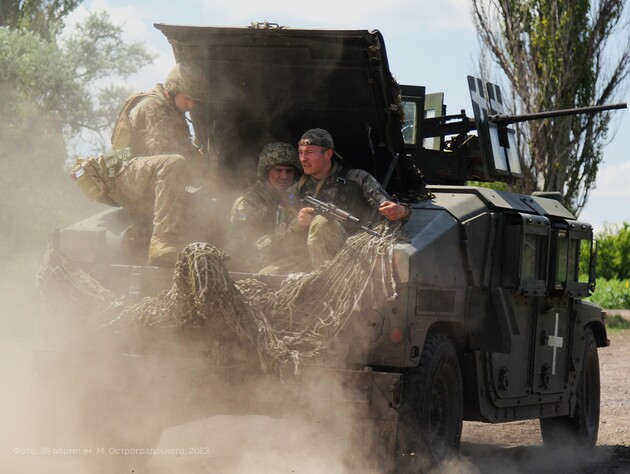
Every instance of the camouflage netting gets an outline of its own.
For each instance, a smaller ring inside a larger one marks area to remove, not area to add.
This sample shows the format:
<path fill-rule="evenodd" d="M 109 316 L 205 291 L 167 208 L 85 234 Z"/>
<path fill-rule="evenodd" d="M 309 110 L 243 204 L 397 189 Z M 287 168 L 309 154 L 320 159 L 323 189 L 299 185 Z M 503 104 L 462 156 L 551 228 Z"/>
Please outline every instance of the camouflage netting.
<path fill-rule="evenodd" d="M 397 296 L 393 273 L 393 246 L 401 227 L 382 225 L 379 239 L 363 232 L 351 237 L 335 258 L 311 272 L 291 274 L 277 288 L 256 277 L 233 282 L 224 263 L 227 257 L 222 251 L 206 243 L 191 243 L 180 254 L 175 270 L 172 287 L 154 297 L 148 297 L 135 304 L 126 304 L 124 297 L 116 296 L 87 274 L 76 268 L 59 253 L 50 248 L 37 276 L 38 287 L 44 298 L 61 293 L 81 310 L 79 314 L 87 314 L 87 327 L 95 331 L 130 331 L 142 327 L 176 328 L 227 327 L 244 347 L 257 352 L 263 369 L 281 371 L 290 362 L 296 372 L 302 360 L 319 356 L 326 351 L 328 342 L 337 336 L 352 314 L 378 305 Z"/>

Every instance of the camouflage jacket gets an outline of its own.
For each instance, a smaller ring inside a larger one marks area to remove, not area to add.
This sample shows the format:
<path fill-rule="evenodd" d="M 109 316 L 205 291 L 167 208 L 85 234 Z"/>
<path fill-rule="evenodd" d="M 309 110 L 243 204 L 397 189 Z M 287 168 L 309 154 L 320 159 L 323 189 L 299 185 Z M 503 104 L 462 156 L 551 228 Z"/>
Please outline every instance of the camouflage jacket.
<path fill-rule="evenodd" d="M 189 127 L 184 114 L 178 110 L 173 101 L 167 94 L 162 85 L 159 84 L 148 92 L 137 94 L 129 98 L 123 107 L 117 119 L 112 137 L 112 145 L 115 150 L 129 145 L 134 156 L 148 156 L 170 154 L 178 154 L 184 156 L 192 165 L 203 166 L 204 157 L 197 146 L 192 141 Z M 130 136 L 125 135 L 126 129 L 130 129 Z"/>
<path fill-rule="evenodd" d="M 287 255 L 291 251 L 287 247 L 286 234 L 288 226 L 295 214 L 287 195 L 284 196 L 270 189 L 266 182 L 259 180 L 236 199 L 232 208 L 226 250 L 230 257 L 229 268 L 233 271 L 241 271 L 254 272 L 258 271 L 267 265 Z"/>
<path fill-rule="evenodd" d="M 303 175 L 299 182 L 288 189 L 292 202 L 298 202 L 298 208 L 305 207 L 301 201 L 306 196 L 312 196 L 327 203 L 331 203 L 359 218 L 363 224 L 375 224 L 382 219 L 377 210 L 382 202 L 392 199 L 389 195 L 375 178 L 364 170 L 358 169 L 346 169 L 336 163 L 331 173 L 322 183 L 307 175 Z M 357 229 L 352 223 L 341 223 L 349 234 L 355 233 Z M 295 221 L 290 225 L 293 230 Z"/>

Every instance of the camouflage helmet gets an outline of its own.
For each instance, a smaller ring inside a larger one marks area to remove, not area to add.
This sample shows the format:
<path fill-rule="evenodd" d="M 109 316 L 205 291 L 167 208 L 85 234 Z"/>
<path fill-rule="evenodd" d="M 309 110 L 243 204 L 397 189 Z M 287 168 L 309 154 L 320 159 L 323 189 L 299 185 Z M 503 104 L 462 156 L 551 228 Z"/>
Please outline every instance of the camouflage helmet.
<path fill-rule="evenodd" d="M 198 101 L 203 101 L 208 94 L 209 86 L 208 80 L 202 69 L 194 63 L 178 63 L 169 73 L 164 84 L 165 89 L 174 94 L 183 93 L 190 95 L 194 99 Z"/>
<path fill-rule="evenodd" d="M 288 143 L 280 142 L 276 142 L 265 145 L 259 155 L 258 168 L 258 178 L 265 178 L 270 169 L 276 166 L 291 166 L 295 168 L 296 174 L 301 174 L 302 168 L 296 148 Z"/>

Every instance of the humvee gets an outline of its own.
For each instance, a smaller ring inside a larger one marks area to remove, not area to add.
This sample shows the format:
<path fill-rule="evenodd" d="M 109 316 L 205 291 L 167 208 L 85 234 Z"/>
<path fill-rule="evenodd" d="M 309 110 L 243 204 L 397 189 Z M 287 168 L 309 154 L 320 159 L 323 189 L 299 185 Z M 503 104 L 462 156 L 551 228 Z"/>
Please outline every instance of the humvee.
<path fill-rule="evenodd" d="M 176 61 L 194 61 L 206 70 L 211 84 L 208 103 L 194 110 L 192 121 L 196 141 L 213 155 L 219 179 L 235 196 L 215 198 L 212 217 L 216 224 L 208 240 L 220 246 L 233 199 L 254 177 L 258 152 L 271 141 L 297 142 L 304 130 L 319 127 L 330 131 L 348 167 L 364 169 L 377 178 L 390 193 L 411 206 L 413 211 L 404 226 L 405 238 L 395 245 L 394 258 L 398 295 L 395 300 L 356 315 L 338 337 L 346 349 L 343 364 L 328 368 L 360 391 L 361 415 L 381 424 L 379 445 L 387 446 L 398 471 L 414 470 L 420 453 L 437 462 L 459 446 L 463 420 L 497 423 L 538 418 L 545 445 L 569 441 L 588 448 L 596 445 L 600 408 L 598 348 L 609 346 L 602 309 L 586 300 L 595 285 L 595 251 L 592 225 L 577 220 L 554 195 L 527 195 L 470 185 L 466 182 L 513 182 L 522 176 L 514 132 L 509 126 L 498 86 L 468 77 L 474 115 L 447 115 L 442 94 L 428 94 L 424 87 L 398 84 L 390 71 L 384 39 L 379 31 L 296 30 L 267 24 L 243 28 L 203 27 L 155 24 L 171 43 Z M 109 289 L 136 299 L 169 286 L 173 269 L 144 266 L 149 232 L 137 232 L 138 224 L 124 209 L 113 208 L 57 232 L 56 247 L 70 262 L 88 272 Z"/>

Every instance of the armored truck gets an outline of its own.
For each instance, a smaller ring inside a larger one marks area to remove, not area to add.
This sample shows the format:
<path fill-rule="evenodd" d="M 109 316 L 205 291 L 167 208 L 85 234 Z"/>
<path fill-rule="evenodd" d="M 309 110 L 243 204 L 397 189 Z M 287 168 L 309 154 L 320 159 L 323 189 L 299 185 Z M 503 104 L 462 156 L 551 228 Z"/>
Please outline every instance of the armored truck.
<path fill-rule="evenodd" d="M 468 76 L 474 116 L 447 115 L 442 93 L 427 93 L 424 87 L 398 84 L 390 70 L 384 39 L 379 31 L 297 30 L 266 23 L 243 28 L 203 27 L 155 24 L 172 45 L 175 61 L 193 61 L 206 71 L 210 83 L 209 100 L 191 114 L 195 138 L 213 157 L 219 182 L 235 194 L 215 198 L 209 242 L 221 246 L 233 198 L 254 179 L 258 154 L 264 144 L 278 140 L 296 144 L 304 130 L 320 127 L 330 131 L 347 167 L 368 170 L 396 198 L 412 207 L 412 214 L 403 226 L 404 236 L 393 248 L 397 298 L 356 314 L 335 339 L 343 359 L 328 367 L 360 392 L 361 415 L 383 424 L 379 446 L 386 446 L 398 472 L 418 471 L 420 454 L 435 463 L 459 447 L 463 420 L 497 423 L 539 418 L 544 444 L 571 442 L 588 448 L 596 445 L 600 408 L 598 348 L 609 346 L 602 309 L 586 300 L 595 285 L 595 251 L 592 226 L 575 218 L 554 194 L 527 195 L 467 184 L 483 182 L 513 182 L 523 177 L 513 128 L 496 118 L 506 115 L 499 87 Z M 149 233 L 122 208 L 110 208 L 97 215 L 61 230 L 56 236 L 56 248 L 71 262 L 112 290 L 131 299 L 153 294 L 169 286 L 173 270 L 144 265 Z"/>

